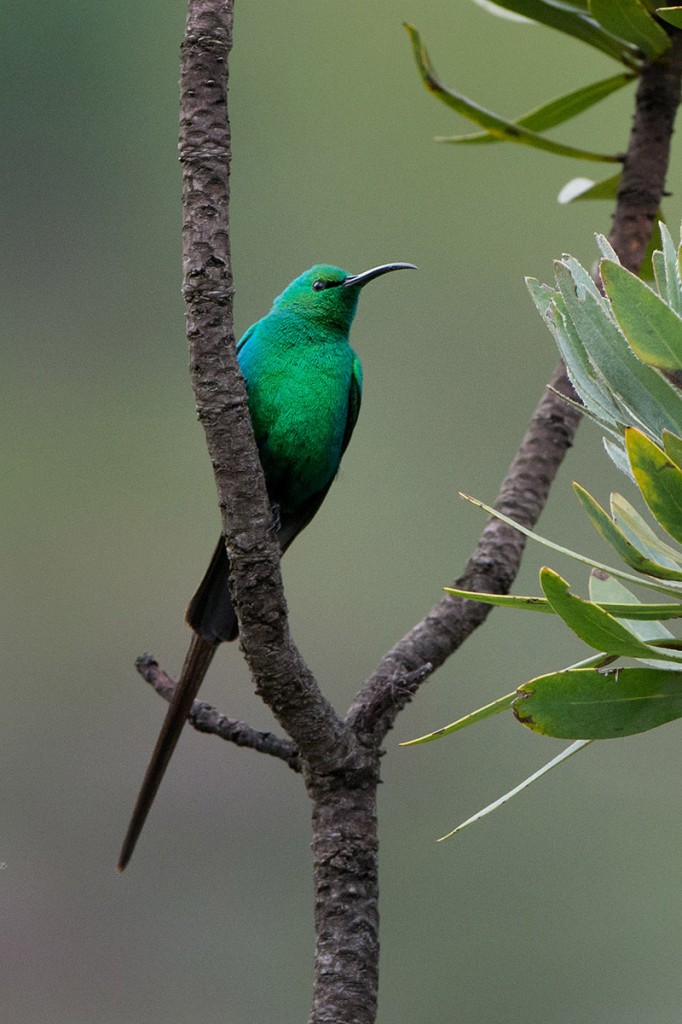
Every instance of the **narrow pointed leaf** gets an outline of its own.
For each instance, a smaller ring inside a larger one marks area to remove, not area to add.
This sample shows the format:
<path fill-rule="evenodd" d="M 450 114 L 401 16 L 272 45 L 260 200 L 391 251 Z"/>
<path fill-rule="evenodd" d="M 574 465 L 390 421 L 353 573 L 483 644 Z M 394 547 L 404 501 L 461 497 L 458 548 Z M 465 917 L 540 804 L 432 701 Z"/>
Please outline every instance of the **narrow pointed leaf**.
<path fill-rule="evenodd" d="M 671 595 L 679 598 L 682 591 L 682 586 L 672 581 L 663 583 L 633 575 L 590 558 L 556 543 L 536 533 L 502 513 L 498 510 L 470 496 L 460 492 L 462 498 L 494 517 L 499 519 L 526 536 L 557 552 L 567 555 L 577 561 L 608 573 L 620 579 L 646 587 L 651 590 Z"/>
<path fill-rule="evenodd" d="M 601 265 L 601 276 L 619 326 L 634 351 L 644 362 L 662 369 L 673 370 L 682 368 L 682 319 L 650 288 L 639 278 L 620 265 L 604 260 Z"/>
<path fill-rule="evenodd" d="M 414 746 L 435 740 L 494 716 L 510 708 L 516 696 L 516 690 L 442 728 L 412 740 L 401 743 L 400 746 Z"/>
<path fill-rule="evenodd" d="M 446 834 L 437 840 L 441 842 L 460 832 L 472 824 L 489 815 L 560 764 L 591 743 L 591 740 L 580 740 L 572 744 L 549 762 L 518 785 Z"/>
<path fill-rule="evenodd" d="M 615 617 L 641 621 L 682 618 L 682 603 L 674 603 L 656 604 L 636 602 L 634 597 L 627 603 L 620 599 L 616 601 L 599 600 L 594 596 L 594 602 Z M 465 591 L 446 586 L 445 591 L 459 597 L 491 605 L 517 610 L 556 614 L 553 608 L 546 598 L 537 596 L 517 596 Z M 623 593 L 629 593 L 626 588 L 622 587 Z"/>
<path fill-rule="evenodd" d="M 634 480 L 623 446 L 617 443 L 613 443 L 609 438 L 603 438 L 604 447 L 609 457 L 617 468 L 625 475 Z"/>
<path fill-rule="evenodd" d="M 678 542 L 682 542 L 682 471 L 661 448 L 640 432 L 630 427 L 625 433 L 626 447 L 631 467 L 643 497 L 652 513 L 663 528 Z"/>
<path fill-rule="evenodd" d="M 682 6 L 672 6 L 668 7 L 657 7 L 657 15 L 670 24 L 678 28 L 682 28 Z"/>
<path fill-rule="evenodd" d="M 588 179 L 574 179 L 563 187 L 558 196 L 558 203 L 563 204 L 586 200 L 611 200 L 616 197 L 620 181 L 621 171 L 598 182 L 593 182 Z"/>
<path fill-rule="evenodd" d="M 527 278 L 526 282 L 536 307 L 553 335 L 572 382 L 587 410 L 604 428 L 612 431 L 616 436 L 620 436 L 627 420 L 623 410 L 613 399 L 609 392 L 597 378 L 596 373 L 580 336 L 567 312 L 565 302 L 560 294 L 531 278 Z"/>
<path fill-rule="evenodd" d="M 499 139 L 526 145 L 560 155 L 593 161 L 610 162 L 618 162 L 618 156 L 591 152 L 551 141 L 487 110 L 465 96 L 444 85 L 437 77 L 432 67 L 426 50 L 417 31 L 411 25 L 404 23 L 411 41 L 413 50 L 419 72 L 425 87 L 442 102 L 464 117 L 474 122 Z M 452 140 L 440 136 L 437 140 L 447 142 Z"/>
<path fill-rule="evenodd" d="M 606 573 L 593 569 L 590 575 L 590 599 L 617 618 L 626 618 L 628 623 L 637 624 L 631 627 L 641 641 L 673 636 L 666 630 L 657 636 L 642 636 L 640 623 L 652 623 L 656 629 L 660 626 L 660 620 L 670 620 L 670 618 L 682 618 L 682 603 L 655 604 L 643 603 L 623 584 Z M 647 625 L 647 632 L 651 629 Z"/>
<path fill-rule="evenodd" d="M 635 355 L 611 317 L 610 309 L 605 316 L 603 296 L 599 300 L 574 277 L 575 270 L 568 260 L 555 263 L 557 282 L 566 305 L 566 310 L 582 340 L 596 374 L 606 387 L 630 412 L 633 417 L 631 421 L 647 425 L 650 431 L 658 436 L 665 428 L 682 435 L 682 403 L 679 392 L 653 368 L 644 363 Z"/>
<path fill-rule="evenodd" d="M 629 540 L 642 552 L 660 565 L 673 570 L 682 570 L 682 551 L 673 547 L 658 537 L 646 521 L 642 518 L 634 507 L 621 495 L 614 493 L 611 497 L 611 511 L 614 520 Z"/>
<path fill-rule="evenodd" d="M 592 669 L 569 670 L 538 677 L 519 688 L 519 696 L 512 707 L 519 722 L 536 732 L 561 739 L 610 739 L 640 733 L 682 717 L 682 672 L 638 667 L 611 670 L 603 672 Z"/>
<path fill-rule="evenodd" d="M 491 0 L 472 0 L 475 4 L 487 12 L 494 16 L 521 24 L 532 24 L 531 20 L 523 16 L 507 10 Z"/>
<path fill-rule="evenodd" d="M 636 77 L 631 73 L 623 73 L 599 81 L 550 101 L 534 109 L 514 120 L 513 124 L 534 132 L 543 132 L 562 124 L 588 109 L 614 92 L 628 84 Z M 482 144 L 501 141 L 498 137 L 484 132 L 450 137 L 450 142 Z"/>
<path fill-rule="evenodd" d="M 628 629 L 600 607 L 569 593 L 568 583 L 554 571 L 545 567 L 540 572 L 540 582 L 545 595 L 557 613 L 577 636 L 595 650 L 624 657 L 644 657 L 652 655 L 650 649 Z"/>
<path fill-rule="evenodd" d="M 542 0 L 495 0 L 497 5 L 576 38 L 596 48 L 629 66 L 633 66 L 637 56 L 636 50 L 607 31 L 586 13 L 570 8 L 566 4 L 556 5 L 547 3 Z"/>
<path fill-rule="evenodd" d="M 653 619 L 643 620 L 633 618 L 632 614 L 642 607 L 636 596 L 632 593 L 618 581 L 603 574 L 592 572 L 590 579 L 590 599 L 606 610 L 612 610 L 614 601 L 625 602 L 626 613 L 618 617 L 627 621 L 627 625 L 642 642 L 668 641 L 674 639 L 673 634 L 663 624 L 660 620 Z M 641 659 L 640 663 L 652 664 L 657 668 L 661 667 L 659 661 L 652 659 Z"/>
<path fill-rule="evenodd" d="M 653 264 L 656 275 L 656 281 L 660 296 L 678 315 L 682 316 L 682 283 L 680 279 L 679 269 L 676 249 L 666 225 L 659 221 L 658 228 L 662 250 L 653 254 Z"/>
<path fill-rule="evenodd" d="M 678 580 L 682 581 L 682 567 L 673 568 L 662 565 L 646 555 L 626 536 L 622 530 L 592 496 L 578 484 L 574 483 L 573 488 L 587 514 L 600 534 L 617 552 L 626 564 L 637 571 L 662 579 Z"/>
<path fill-rule="evenodd" d="M 462 599 L 471 600 L 488 605 L 553 614 L 555 613 L 546 598 L 537 596 L 504 595 L 488 593 L 472 592 L 451 587 L 444 587 L 445 592 Z"/>
<path fill-rule="evenodd" d="M 617 36 L 637 46 L 649 59 L 653 59 L 666 51 L 671 45 L 670 37 L 656 22 L 639 0 L 591 0 L 590 8 L 593 16 L 603 28 Z"/>
<path fill-rule="evenodd" d="M 615 263 L 619 263 L 621 262 L 618 255 L 606 236 L 600 233 L 595 233 L 595 239 L 602 257 L 610 260 Z"/>
<path fill-rule="evenodd" d="M 669 456 L 676 463 L 679 468 L 682 468 L 682 439 L 673 434 L 669 430 L 664 430 L 662 434 L 662 438 L 664 449 Z"/>

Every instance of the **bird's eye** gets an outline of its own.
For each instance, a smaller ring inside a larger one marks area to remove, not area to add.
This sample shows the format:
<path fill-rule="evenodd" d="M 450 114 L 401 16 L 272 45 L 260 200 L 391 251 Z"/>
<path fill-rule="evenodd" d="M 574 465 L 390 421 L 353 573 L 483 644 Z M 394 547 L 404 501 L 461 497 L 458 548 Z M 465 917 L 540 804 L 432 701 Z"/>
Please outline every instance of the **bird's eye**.
<path fill-rule="evenodd" d="M 313 282 L 312 286 L 313 290 L 318 291 L 322 290 L 328 287 L 328 283 L 321 279 L 318 279 Z"/>

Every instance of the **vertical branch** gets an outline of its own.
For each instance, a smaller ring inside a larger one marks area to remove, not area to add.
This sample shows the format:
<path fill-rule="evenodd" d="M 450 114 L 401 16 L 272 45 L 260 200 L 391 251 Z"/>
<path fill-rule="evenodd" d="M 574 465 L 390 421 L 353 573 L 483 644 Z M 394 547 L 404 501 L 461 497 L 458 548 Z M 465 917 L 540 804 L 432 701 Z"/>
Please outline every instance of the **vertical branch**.
<path fill-rule="evenodd" d="M 232 333 L 232 281 L 229 238 L 229 193 L 230 133 L 227 112 L 227 60 L 232 40 L 233 0 L 190 0 L 182 52 L 180 136 L 180 157 L 183 167 L 183 263 L 191 378 L 214 472 L 232 570 L 231 587 L 240 618 L 240 639 L 258 690 L 295 741 L 312 804 L 316 922 L 315 992 L 311 1020 L 318 1024 L 332 1021 L 371 1024 L 375 1020 L 378 982 L 378 924 L 376 798 L 379 752 L 374 744 L 358 745 L 351 730 L 341 722 L 302 660 L 289 636 L 279 568 L 279 551 L 249 416 L 245 387 L 239 369 Z"/>
<path fill-rule="evenodd" d="M 183 291 L 186 304 L 191 379 L 214 473 L 231 569 L 231 588 L 240 623 L 240 641 L 259 693 L 299 747 L 301 755 L 318 764 L 344 759 L 350 738 L 296 649 L 289 633 L 279 563 L 280 553 L 248 409 L 246 390 L 237 359 L 232 330 L 232 281 L 229 232 L 230 127 L 227 110 L 228 56 L 232 40 L 233 0 L 189 0 L 185 37 L 182 45 L 180 135 L 180 157 L 183 167 Z"/>
<path fill-rule="evenodd" d="M 680 102 L 680 84 L 682 76 L 682 32 L 666 24 L 667 30 L 672 38 L 672 46 L 666 55 L 657 61 L 646 65 L 641 74 L 637 91 L 632 125 L 609 239 L 624 265 L 636 274 L 644 258 L 664 192 L 674 121 Z"/>
<path fill-rule="evenodd" d="M 233 337 L 233 293 L 229 229 L 229 184 L 231 140 L 227 108 L 228 56 L 232 44 L 233 0 L 189 0 L 185 34 L 181 49 L 180 158 L 183 168 L 183 293 L 185 297 L 191 378 L 199 418 L 203 425 L 214 474 L 232 572 L 233 593 L 238 612 L 246 605 L 253 610 L 252 590 L 260 594 L 272 615 L 285 616 L 277 544 L 271 529 L 271 513 L 251 425 L 245 386 L 240 372 Z"/>
<path fill-rule="evenodd" d="M 314 794 L 313 813 L 313 837 L 316 947 L 313 1004 L 308 1024 L 374 1024 L 377 1012 L 379 947 L 378 886 L 378 850 L 376 794 L 379 771 L 378 751 L 375 747 L 362 784 L 342 787 L 327 786 Z"/>
<path fill-rule="evenodd" d="M 182 43 L 179 152 L 183 170 L 183 292 L 186 304 L 187 332 L 190 347 L 192 380 L 203 415 L 219 415 L 222 409 L 211 408 L 216 389 L 211 375 L 224 376 L 224 352 L 232 338 L 232 279 L 229 232 L 229 179 L 231 152 L 230 130 L 227 115 L 227 61 L 232 39 L 232 0 L 190 0 L 184 39 Z M 201 339 L 201 352 L 196 351 L 196 339 Z"/>

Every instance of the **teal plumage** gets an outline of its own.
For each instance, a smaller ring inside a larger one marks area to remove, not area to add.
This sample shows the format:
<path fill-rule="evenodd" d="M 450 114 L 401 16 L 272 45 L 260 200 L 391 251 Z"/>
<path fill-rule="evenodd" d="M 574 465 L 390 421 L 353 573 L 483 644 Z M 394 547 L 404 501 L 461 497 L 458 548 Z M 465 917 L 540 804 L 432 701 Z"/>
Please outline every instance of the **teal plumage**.
<path fill-rule="evenodd" d="M 363 285 L 389 271 L 413 267 L 406 263 L 386 264 L 355 276 L 331 265 L 316 265 L 295 279 L 274 301 L 270 312 L 246 331 L 237 347 L 239 363 L 245 381 L 252 424 L 282 552 L 311 520 L 322 503 L 334 479 L 358 417 L 362 388 L 362 365 L 349 343 L 349 333 Z M 229 564 L 222 536 L 205 575 L 187 610 L 187 620 L 194 634 L 176 690 L 145 776 L 120 857 L 119 871 L 127 864 L 191 706 L 219 642 L 236 639 L 238 625 L 228 586 Z"/>

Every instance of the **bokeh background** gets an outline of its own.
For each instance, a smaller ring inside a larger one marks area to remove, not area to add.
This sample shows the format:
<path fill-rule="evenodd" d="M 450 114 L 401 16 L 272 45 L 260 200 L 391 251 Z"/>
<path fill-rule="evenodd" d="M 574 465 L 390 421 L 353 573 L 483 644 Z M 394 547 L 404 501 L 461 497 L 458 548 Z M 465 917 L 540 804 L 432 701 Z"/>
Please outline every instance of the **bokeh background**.
<path fill-rule="evenodd" d="M 205 566 L 219 530 L 213 483 L 187 377 L 180 275 L 180 172 L 176 153 L 178 53 L 184 22 L 183 0 L 103 3 L 54 0 L 34 8 L 9 2 L 0 16 L 2 252 L 2 712 L 0 728 L 0 1005 L 4 1019 L 29 1024 L 146 1024 L 300 1022 L 308 1017 L 313 939 L 307 802 L 298 778 L 281 765 L 187 730 L 130 868 L 119 878 L 113 863 L 165 706 L 136 676 L 133 659 L 147 649 L 176 672 L 188 641 L 183 609 Z M 467 126 L 426 94 L 417 78 L 401 20 L 416 23 L 443 78 L 491 108 L 515 117 L 538 103 L 618 70 L 606 57 L 539 27 L 511 25 L 462 0 L 294 0 L 288 4 L 238 3 L 230 91 L 234 146 L 232 217 L 237 331 L 262 315 L 285 283 L 313 262 L 330 260 L 355 272 L 388 260 L 413 260 L 421 271 L 382 279 L 365 292 L 353 337 L 365 365 L 365 401 L 354 440 L 326 506 L 284 562 L 293 633 L 336 706 L 343 710 L 386 648 L 424 614 L 463 565 L 484 520 L 457 495 L 461 489 L 491 501 L 557 355 L 524 289 L 524 274 L 550 279 L 552 258 L 567 250 L 589 263 L 596 253 L 592 232 L 610 227 L 609 203 L 558 206 L 558 189 L 575 174 L 610 172 L 515 146 L 453 148 L 432 141 Z M 423 689 L 388 740 L 381 794 L 382 938 L 381 1023 L 412 1024 L 420 1021 L 657 1024 L 679 1015 L 680 873 L 679 726 L 590 749 L 484 823 L 444 845 L 433 840 L 556 754 L 561 745 L 525 732 L 508 716 L 427 748 L 399 749 L 397 743 L 443 724 L 541 673 L 585 656 L 559 625 L 499 611 Z M 576 477 L 603 502 L 611 488 L 630 489 L 604 455 L 596 427 L 584 424 L 540 526 L 544 532 L 603 557 L 608 553 L 580 513 L 569 484 Z M 203 695 L 228 713 L 267 729 L 271 718 L 254 697 L 238 651 L 222 648 Z M 617 151 L 626 145 L 633 95 L 630 88 L 556 134 L 576 144 Z M 516 592 L 535 592 L 544 550 L 530 547 Z M 584 571 L 553 556 L 550 561 L 584 592 Z M 675 194 L 666 204 L 673 232 L 681 217 Z M 668 185 L 674 193 L 681 159 L 677 146 Z"/>

